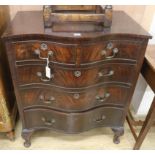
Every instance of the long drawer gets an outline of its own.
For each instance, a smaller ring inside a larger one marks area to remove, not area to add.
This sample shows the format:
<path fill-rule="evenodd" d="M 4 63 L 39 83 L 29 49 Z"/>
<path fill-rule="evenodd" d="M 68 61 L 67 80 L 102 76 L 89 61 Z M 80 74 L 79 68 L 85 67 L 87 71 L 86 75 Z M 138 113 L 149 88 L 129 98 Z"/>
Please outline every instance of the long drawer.
<path fill-rule="evenodd" d="M 132 83 L 133 77 L 134 79 L 134 74 L 136 70 L 136 66 L 127 64 L 123 64 L 119 63 L 121 64 L 106 64 L 94 67 L 88 68 L 63 68 L 50 66 L 51 72 L 51 78 L 46 77 L 45 70 L 45 64 L 39 65 L 27 65 L 19 66 L 18 65 L 16 73 L 17 72 L 18 83 L 21 85 L 29 85 L 37 83 L 48 84 L 61 86 L 66 87 L 76 87 L 74 88 L 80 87 L 84 87 L 98 83 L 111 82 L 109 83 L 115 82 L 128 83 Z"/>
<path fill-rule="evenodd" d="M 38 107 L 42 107 L 51 108 L 63 111 L 83 111 L 94 108 L 95 107 L 106 105 L 113 106 L 118 106 L 125 107 L 126 101 L 128 97 L 129 89 L 130 87 L 120 85 L 116 85 L 111 85 L 96 87 L 94 87 L 77 91 L 78 90 L 70 90 L 54 88 L 50 88 L 32 87 L 29 89 L 25 89 L 23 88 L 20 92 L 22 103 L 25 109 L 27 108 Z"/>
<path fill-rule="evenodd" d="M 47 128 L 51 128 L 62 131 L 66 133 L 76 133 L 88 130 L 92 128 L 104 126 L 113 127 L 123 126 L 123 120 L 122 122 L 123 113 L 124 113 L 123 109 L 119 108 L 103 107 L 105 108 L 97 108 L 93 110 L 82 113 L 65 113 L 57 111 L 46 109 L 33 109 L 25 110 L 24 113 L 25 120 L 26 126 L 29 130 L 31 128 L 40 129 Z"/>

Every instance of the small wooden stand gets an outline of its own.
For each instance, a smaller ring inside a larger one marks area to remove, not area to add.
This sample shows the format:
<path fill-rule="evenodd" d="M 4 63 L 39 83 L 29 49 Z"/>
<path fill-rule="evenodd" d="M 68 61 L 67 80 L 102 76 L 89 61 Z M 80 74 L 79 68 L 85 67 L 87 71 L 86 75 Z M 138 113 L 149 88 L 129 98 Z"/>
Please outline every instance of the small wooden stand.
<path fill-rule="evenodd" d="M 55 32 L 86 32 L 103 31 L 104 29 L 108 29 L 111 27 L 112 21 L 112 6 L 110 5 L 101 6 L 99 5 L 71 5 L 67 6 L 63 5 L 47 5 L 43 7 L 43 11 L 44 23 L 45 28 L 52 28 L 52 31 Z"/>
<path fill-rule="evenodd" d="M 127 121 L 131 130 L 132 133 L 136 141 L 136 142 L 133 149 L 139 149 L 147 134 L 149 130 L 154 123 L 155 119 L 155 96 L 152 102 L 152 104 L 144 122 L 142 121 L 135 121 L 130 111 L 128 112 Z M 155 46 L 151 46 L 153 47 L 149 47 L 148 52 L 147 50 L 145 58 L 141 71 L 141 73 L 153 91 L 154 93 L 155 91 L 155 58 L 155 53 L 154 55 L 155 50 Z M 138 136 L 136 135 L 135 130 L 133 126 L 142 126 L 142 128 Z"/>

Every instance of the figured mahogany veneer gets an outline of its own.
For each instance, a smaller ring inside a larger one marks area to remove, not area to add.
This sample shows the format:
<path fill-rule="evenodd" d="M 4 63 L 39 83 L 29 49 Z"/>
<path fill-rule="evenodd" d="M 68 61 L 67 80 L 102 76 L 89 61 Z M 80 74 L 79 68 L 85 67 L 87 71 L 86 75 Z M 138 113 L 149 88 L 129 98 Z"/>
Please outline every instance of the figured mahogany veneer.
<path fill-rule="evenodd" d="M 74 63 L 75 61 L 75 54 L 76 54 L 75 50 L 75 46 L 71 45 L 65 45 L 57 43 L 44 42 L 36 41 L 28 41 L 24 42 L 21 42 L 13 44 L 13 47 L 16 54 L 16 60 L 18 61 L 39 60 L 43 60 L 38 57 L 37 49 L 40 53 L 40 56 L 44 58 L 46 58 L 48 55 L 48 51 L 53 51 L 53 53 L 52 57 L 49 57 L 50 60 L 63 63 Z"/>
<path fill-rule="evenodd" d="M 41 12 L 33 11 L 31 12 L 19 12 L 8 28 L 3 36 L 4 45 L 5 45 L 10 67 L 18 105 L 19 111 L 23 126 L 22 132 L 22 136 L 25 140 L 24 145 L 27 147 L 31 145 L 30 139 L 33 132 L 40 129 L 54 129 L 62 131 L 66 133 L 78 133 L 92 128 L 104 126 L 112 128 L 114 132 L 114 142 L 119 144 L 119 138 L 124 132 L 123 125 L 125 120 L 129 105 L 143 61 L 145 52 L 150 35 L 133 20 L 123 12 L 114 12 L 112 25 L 110 31 L 82 33 L 78 37 L 73 33 L 56 33 L 51 31 L 51 29 L 44 29 L 44 25 Z M 51 73 L 45 74 L 45 69 L 47 62 Z"/>
<path fill-rule="evenodd" d="M 22 86 L 26 85 L 39 84 L 43 84 L 56 85 L 66 87 L 71 87 L 75 88 L 80 87 L 84 87 L 98 83 L 106 82 L 113 83 L 111 82 L 116 82 L 131 84 L 134 77 L 134 73 L 136 72 L 136 68 L 135 65 L 126 64 L 122 63 L 118 64 L 113 63 L 111 64 L 106 64 L 94 67 L 86 68 L 66 68 L 56 67 L 51 64 L 50 66 L 51 70 L 52 77 L 49 81 L 45 74 L 45 65 L 47 64 L 35 65 L 29 65 L 17 66 L 17 71 L 16 69 L 17 75 L 17 79 L 18 83 Z"/>
<path fill-rule="evenodd" d="M 111 84 L 106 85 L 102 85 L 98 87 L 94 87 L 81 90 L 69 90 L 57 88 L 49 89 L 51 88 L 43 88 L 40 86 L 39 88 L 35 87 L 30 88 L 32 89 L 27 89 L 21 88 L 21 95 L 22 101 L 24 108 L 40 107 L 44 107 L 56 109 L 62 111 L 67 111 L 71 112 L 78 111 L 83 111 L 87 110 L 92 109 L 95 107 L 101 106 L 105 105 L 105 106 L 109 105 L 114 106 L 118 106 L 125 107 L 126 101 L 128 96 L 129 86 L 125 85 L 124 86 L 116 84 Z"/>
<path fill-rule="evenodd" d="M 106 61 L 111 59 L 111 58 L 115 60 L 122 60 L 120 59 L 133 61 L 138 59 L 140 53 L 136 51 L 139 51 L 141 47 L 141 42 L 133 40 L 127 38 L 127 40 L 109 40 L 109 39 L 103 42 L 96 43 L 90 44 L 86 44 L 79 47 L 79 46 L 68 44 L 57 43 L 46 41 L 32 41 L 18 42 L 13 44 L 13 47 L 16 54 L 16 60 L 19 61 L 30 61 L 34 60 L 38 61 L 43 59 L 39 59 L 38 52 L 40 52 L 40 57 L 44 58 L 48 57 L 48 52 L 52 50 L 53 54 L 49 56 L 49 60 L 56 63 L 67 63 L 72 64 L 77 63 L 75 64 L 84 63 L 88 63 L 96 61 Z M 116 54 L 113 51 L 118 50 Z M 41 47 L 45 45 L 45 48 Z M 83 51 L 79 53 L 78 51 Z"/>
<path fill-rule="evenodd" d="M 104 42 L 100 42 L 96 44 L 90 44 L 82 45 L 80 48 L 82 52 L 81 51 L 80 59 L 81 57 L 80 62 L 83 63 L 87 63 L 95 61 L 100 61 L 114 60 L 119 60 L 123 59 L 128 60 L 136 60 L 139 58 L 140 54 L 138 51 L 140 50 L 141 46 L 140 47 L 141 42 L 137 42 L 133 40 L 126 38 L 126 40 L 113 40 L 111 39 Z M 116 54 L 114 54 L 115 49 L 116 50 L 118 50 Z"/>
<path fill-rule="evenodd" d="M 26 122 L 25 122 L 28 128 L 33 130 L 38 129 L 45 128 L 43 129 L 51 128 L 62 131 L 63 132 L 65 131 L 67 133 L 76 133 L 91 129 L 92 128 L 103 126 L 109 126 L 116 127 L 121 124 L 122 126 L 123 110 L 120 108 L 112 108 L 108 107 L 104 108 L 103 107 L 101 108 L 97 108 L 91 111 L 88 111 L 84 113 L 72 113 L 72 114 L 56 111 L 51 110 L 47 109 L 36 109 L 24 110 L 24 114 L 26 119 Z"/>

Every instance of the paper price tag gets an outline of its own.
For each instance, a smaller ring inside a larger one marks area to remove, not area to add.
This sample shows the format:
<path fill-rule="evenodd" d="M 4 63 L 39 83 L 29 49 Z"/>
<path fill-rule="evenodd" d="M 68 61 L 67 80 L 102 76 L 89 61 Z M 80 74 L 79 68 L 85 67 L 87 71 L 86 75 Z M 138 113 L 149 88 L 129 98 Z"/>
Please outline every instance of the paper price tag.
<path fill-rule="evenodd" d="M 46 73 L 46 77 L 51 78 L 51 70 L 47 65 L 45 69 Z"/>
<path fill-rule="evenodd" d="M 73 33 L 73 36 L 78 37 L 82 36 L 81 35 L 81 33 Z"/>

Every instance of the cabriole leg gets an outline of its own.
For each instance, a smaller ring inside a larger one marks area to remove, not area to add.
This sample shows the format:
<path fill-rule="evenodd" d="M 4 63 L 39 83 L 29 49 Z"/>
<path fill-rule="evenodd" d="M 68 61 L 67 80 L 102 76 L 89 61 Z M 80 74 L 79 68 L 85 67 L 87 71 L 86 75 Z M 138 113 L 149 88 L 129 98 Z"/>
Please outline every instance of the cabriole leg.
<path fill-rule="evenodd" d="M 6 136 L 12 141 L 16 140 L 15 139 L 15 135 L 14 130 L 11 131 L 6 133 Z"/>
<path fill-rule="evenodd" d="M 31 145 L 31 137 L 33 133 L 34 130 L 24 129 L 22 132 L 22 136 L 25 141 L 24 144 L 25 147 L 30 147 Z"/>
<path fill-rule="evenodd" d="M 119 144 L 120 142 L 120 135 L 121 137 L 124 133 L 124 128 L 122 127 L 115 127 L 117 128 L 112 128 L 113 133 L 114 131 L 114 136 L 113 141 L 115 144 Z"/>

